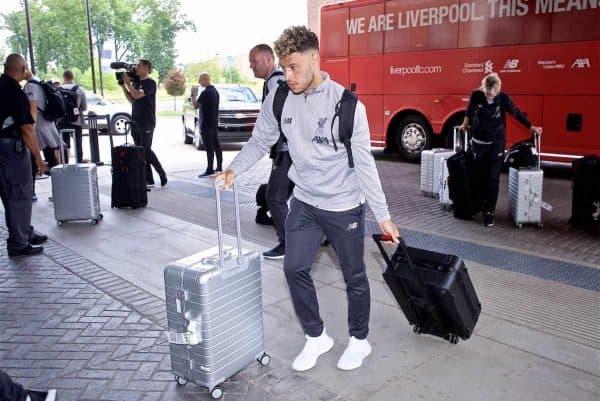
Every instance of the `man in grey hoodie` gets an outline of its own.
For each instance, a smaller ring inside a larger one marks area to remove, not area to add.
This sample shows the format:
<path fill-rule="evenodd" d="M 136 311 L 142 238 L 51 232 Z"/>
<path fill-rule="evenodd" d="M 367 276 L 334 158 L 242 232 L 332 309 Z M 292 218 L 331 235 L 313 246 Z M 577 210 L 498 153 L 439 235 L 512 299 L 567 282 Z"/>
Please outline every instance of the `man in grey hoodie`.
<path fill-rule="evenodd" d="M 327 335 L 319 311 L 315 288 L 310 273 L 323 233 L 327 236 L 338 256 L 346 286 L 348 301 L 349 342 L 337 365 L 341 370 L 352 370 L 361 366 L 364 358 L 372 352 L 367 338 L 370 309 L 370 293 L 364 260 L 365 200 L 369 204 L 384 234 L 389 234 L 396 243 L 400 232 L 391 219 L 370 147 L 370 137 L 365 106 L 359 101 L 356 107 L 351 145 L 355 168 L 349 167 L 348 155 L 344 146 L 333 146 L 339 139 L 338 129 L 339 119 L 332 125 L 336 105 L 341 98 L 344 88 L 331 80 L 327 74 L 320 71 L 319 45 L 317 36 L 304 27 L 289 27 L 275 43 L 275 50 L 279 58 L 290 92 L 286 99 L 281 117 L 281 129 L 287 140 L 292 163 L 288 175 L 295 186 L 285 226 L 285 247 L 284 270 L 295 310 L 306 336 L 305 345 L 291 366 L 299 372 L 315 367 L 318 357 L 333 348 L 333 339 Z M 266 154 L 281 134 L 273 110 L 274 90 L 265 99 L 250 139 L 227 169 L 215 177 L 215 181 L 223 181 L 222 189 L 229 188 L 237 175 L 247 170 Z"/>

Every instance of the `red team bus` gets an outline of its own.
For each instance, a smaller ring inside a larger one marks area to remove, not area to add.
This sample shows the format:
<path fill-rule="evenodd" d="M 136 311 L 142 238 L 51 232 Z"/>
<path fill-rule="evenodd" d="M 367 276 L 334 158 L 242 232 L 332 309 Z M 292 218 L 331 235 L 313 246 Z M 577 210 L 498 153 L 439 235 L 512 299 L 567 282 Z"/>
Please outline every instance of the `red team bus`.
<path fill-rule="evenodd" d="M 321 10 L 321 67 L 335 80 L 356 92 L 367 108 L 372 145 L 396 149 L 406 160 L 417 161 L 421 151 L 435 144 L 450 144 L 452 127 L 462 122 L 471 91 L 479 87 L 481 80 L 487 73 L 497 72 L 503 81 L 502 86 L 532 123 L 543 127 L 542 154 L 546 160 L 569 161 L 575 156 L 600 153 L 600 0 L 479 0 L 469 1 L 447 0 L 359 0 L 325 6 Z M 507 120 L 507 145 L 529 137 L 529 132 L 509 116 Z"/>

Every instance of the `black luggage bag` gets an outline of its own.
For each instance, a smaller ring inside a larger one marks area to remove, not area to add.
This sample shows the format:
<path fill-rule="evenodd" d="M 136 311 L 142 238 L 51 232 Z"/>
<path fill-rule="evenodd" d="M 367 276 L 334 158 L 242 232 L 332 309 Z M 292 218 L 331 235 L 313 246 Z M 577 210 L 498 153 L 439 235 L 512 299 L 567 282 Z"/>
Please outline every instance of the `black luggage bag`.
<path fill-rule="evenodd" d="M 390 289 L 409 322 L 413 327 L 413 331 L 418 334 L 424 333 L 440 337 L 456 344 L 459 338 L 468 339 L 472 334 L 481 311 L 481 305 L 462 259 L 453 255 L 443 254 L 406 246 L 402 239 L 391 259 L 381 243 L 389 238 L 378 234 L 373 237 L 382 254 L 387 266 L 383 276 Z"/>
<path fill-rule="evenodd" d="M 123 208 L 128 207 L 134 208 L 145 207 L 147 203 L 146 174 L 144 152 L 144 148 L 140 146 L 125 145 L 121 146 L 117 146 L 112 149 L 112 178 L 111 207 Z"/>
<path fill-rule="evenodd" d="M 576 159 L 572 162 L 573 176 L 572 207 L 572 214 L 569 223 L 575 227 L 589 230 L 600 234 L 600 158 L 593 156 L 587 156 L 582 158 Z"/>
<path fill-rule="evenodd" d="M 268 205 L 266 200 L 267 184 L 262 184 L 257 188 L 256 198 L 256 202 L 258 207 L 257 214 L 255 218 L 255 223 L 263 225 L 275 225 L 269 211 Z"/>
<path fill-rule="evenodd" d="M 448 175 L 449 196 L 453 203 L 453 213 L 455 218 L 470 220 L 481 210 L 481 191 L 477 186 L 480 181 L 474 163 L 473 154 L 469 151 L 461 151 L 447 159 Z"/>
<path fill-rule="evenodd" d="M 504 159 L 504 166 L 507 171 L 511 167 L 516 169 L 527 168 L 538 168 L 538 158 L 535 143 L 530 139 L 528 139 L 515 143 L 507 152 Z"/>

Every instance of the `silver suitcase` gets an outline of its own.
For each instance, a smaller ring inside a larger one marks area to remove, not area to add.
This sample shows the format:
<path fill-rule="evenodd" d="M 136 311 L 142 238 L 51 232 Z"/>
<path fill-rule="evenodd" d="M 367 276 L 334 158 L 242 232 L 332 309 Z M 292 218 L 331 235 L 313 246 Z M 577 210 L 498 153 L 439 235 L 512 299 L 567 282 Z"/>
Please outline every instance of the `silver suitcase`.
<path fill-rule="evenodd" d="M 102 218 L 100 207 L 97 168 L 95 164 L 86 164 L 78 163 L 75 151 L 75 164 L 62 164 L 51 168 L 52 201 L 53 200 L 55 219 L 60 227 L 67 221 L 86 220 L 90 220 L 93 225 L 97 224 Z M 74 130 L 69 129 L 65 129 L 60 132 L 69 132 L 72 136 L 74 141 L 76 141 Z M 61 159 L 64 151 L 64 146 L 61 138 Z"/>
<path fill-rule="evenodd" d="M 441 164 L 439 182 L 439 197 L 440 207 L 444 210 L 450 210 L 452 206 L 453 202 L 450 198 L 449 191 L 448 178 L 449 174 L 447 164 L 447 159 L 456 153 L 452 152 L 442 159 Z"/>
<path fill-rule="evenodd" d="M 525 224 L 536 224 L 540 227 L 543 226 L 541 209 L 542 211 L 543 172 L 540 168 L 540 141 L 539 136 L 535 135 L 538 158 L 538 164 L 537 168 L 529 169 L 517 169 L 510 167 L 509 172 L 508 199 L 508 206 L 509 218 L 511 218 L 517 227 L 521 228 Z"/>
<path fill-rule="evenodd" d="M 451 210 L 453 202 L 450 198 L 449 191 L 448 178 L 449 174 L 447 164 L 448 159 L 459 151 L 468 149 L 468 132 L 465 132 L 462 136 L 460 132 L 460 127 L 456 126 L 454 130 L 453 150 L 442 156 L 439 162 L 442 165 L 438 168 L 439 172 L 439 195 L 440 206 L 442 210 Z"/>
<path fill-rule="evenodd" d="M 442 174 L 443 166 L 448 158 L 455 154 L 453 150 L 446 149 L 446 151 L 434 153 L 433 172 L 433 176 L 432 191 L 434 197 L 439 197 L 440 189 L 442 182 Z"/>
<path fill-rule="evenodd" d="M 218 233 L 218 246 L 171 263 L 164 270 L 165 289 L 171 361 L 171 367 L 180 385 L 190 381 L 209 389 L 213 398 L 220 398 L 223 392 L 218 386 L 254 361 L 267 365 L 271 359 L 264 351 L 263 316 L 261 276 L 261 260 L 258 253 L 241 248 L 241 239 L 237 191 L 234 186 L 234 197 L 237 232 L 237 249 L 224 247 L 222 228 L 219 189 L 216 190 Z"/>
<path fill-rule="evenodd" d="M 433 188 L 434 174 L 434 156 L 436 153 L 449 151 L 448 149 L 440 148 L 435 148 L 433 149 L 425 150 L 421 152 L 421 179 L 420 188 L 423 193 L 428 196 L 434 196 Z"/>

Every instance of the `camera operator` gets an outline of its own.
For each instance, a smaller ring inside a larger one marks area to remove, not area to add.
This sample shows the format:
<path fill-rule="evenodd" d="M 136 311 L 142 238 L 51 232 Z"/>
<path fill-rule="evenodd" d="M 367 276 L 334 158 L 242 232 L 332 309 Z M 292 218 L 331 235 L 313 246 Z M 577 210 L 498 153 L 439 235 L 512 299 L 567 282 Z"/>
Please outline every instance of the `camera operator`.
<path fill-rule="evenodd" d="M 132 105 L 132 118 L 135 123 L 133 126 L 132 135 L 135 145 L 143 147 L 146 160 L 147 184 L 148 188 L 154 187 L 154 181 L 151 168 L 152 165 L 160 176 L 161 186 L 167 185 L 167 176 L 155 153 L 151 150 L 154 129 L 156 124 L 156 93 L 157 87 L 156 83 L 149 75 L 152 70 L 152 65 L 150 61 L 145 59 L 140 59 L 136 67 L 135 72 L 140 78 L 133 83 L 129 72 L 121 74 L 123 92 Z"/>

